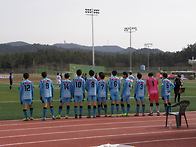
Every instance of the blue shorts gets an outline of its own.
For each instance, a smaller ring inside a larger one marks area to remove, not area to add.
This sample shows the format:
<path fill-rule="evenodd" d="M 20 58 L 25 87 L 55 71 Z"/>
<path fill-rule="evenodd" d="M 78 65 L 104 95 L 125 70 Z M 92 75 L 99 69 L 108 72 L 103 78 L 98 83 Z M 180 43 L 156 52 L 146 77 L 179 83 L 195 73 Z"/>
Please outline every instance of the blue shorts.
<path fill-rule="evenodd" d="M 61 97 L 60 102 L 64 104 L 65 103 L 70 103 L 71 99 L 72 98 L 62 98 Z"/>
<path fill-rule="evenodd" d="M 74 96 L 74 102 L 78 103 L 82 102 L 83 98 L 83 96 Z"/>
<path fill-rule="evenodd" d="M 106 101 L 106 97 L 98 97 L 97 99 L 98 103 L 106 103 L 107 99 Z"/>
<path fill-rule="evenodd" d="M 111 94 L 111 101 L 119 101 L 119 96 L 116 92 L 116 94 Z"/>
<path fill-rule="evenodd" d="M 88 96 L 87 101 L 90 102 L 96 102 L 97 101 L 97 97 L 95 96 Z"/>
<path fill-rule="evenodd" d="M 32 99 L 23 99 L 22 102 L 23 105 L 28 104 L 26 105 L 31 105 L 32 103 Z"/>
<path fill-rule="evenodd" d="M 169 101 L 170 97 L 170 95 L 164 95 L 166 96 L 162 96 L 163 100 L 165 101 Z"/>
<path fill-rule="evenodd" d="M 136 97 L 136 99 L 135 97 L 136 101 L 141 100 L 139 101 L 144 101 L 144 97 Z"/>
<path fill-rule="evenodd" d="M 130 96 L 126 96 L 121 98 L 121 102 L 131 103 L 130 102 Z"/>
<path fill-rule="evenodd" d="M 52 101 L 52 97 L 45 97 L 41 99 L 44 101 L 42 102 L 47 103 L 51 103 Z"/>

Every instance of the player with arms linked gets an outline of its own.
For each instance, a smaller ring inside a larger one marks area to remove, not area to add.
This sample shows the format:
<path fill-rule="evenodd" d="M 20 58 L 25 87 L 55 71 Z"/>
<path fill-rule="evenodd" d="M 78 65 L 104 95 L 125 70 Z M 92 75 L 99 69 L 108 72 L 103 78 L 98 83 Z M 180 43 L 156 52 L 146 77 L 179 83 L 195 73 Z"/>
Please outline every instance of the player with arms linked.
<path fill-rule="evenodd" d="M 33 109 L 32 105 L 33 101 L 34 89 L 33 84 L 29 79 L 28 81 L 29 75 L 28 73 L 24 73 L 23 76 L 24 79 L 21 83 L 19 88 L 20 92 L 20 102 L 23 106 L 23 110 L 24 116 L 25 118 L 23 119 L 24 121 L 33 120 L 33 116 L 32 118 L 33 113 Z M 27 110 L 28 111 L 29 108 L 29 114 L 28 114 Z"/>
<path fill-rule="evenodd" d="M 46 120 L 47 110 L 48 106 L 50 109 L 50 110 L 52 117 L 53 121 L 55 119 L 54 114 L 54 109 L 52 104 L 53 96 L 53 84 L 51 79 L 47 78 L 47 74 L 46 72 L 42 72 L 41 74 L 43 79 L 41 80 L 40 81 L 39 87 L 40 89 L 40 99 L 43 104 L 43 114 L 42 118 L 43 116 L 42 120 L 44 121 Z"/>
<path fill-rule="evenodd" d="M 69 79 L 70 76 L 69 73 L 65 73 L 64 77 L 65 79 L 66 80 L 62 80 L 60 86 L 60 104 L 57 117 L 55 118 L 59 119 L 61 118 L 61 114 L 63 107 L 64 104 L 66 104 L 66 113 L 65 118 L 67 119 L 69 115 L 70 109 L 70 103 L 72 95 L 72 84 L 70 80 Z"/>
<path fill-rule="evenodd" d="M 85 97 L 85 82 L 83 78 L 81 77 L 82 73 L 82 72 L 79 68 L 76 72 L 76 76 L 77 75 L 73 80 L 72 82 L 73 88 L 73 92 L 74 102 L 74 106 L 75 118 L 78 118 L 78 106 L 79 108 L 79 118 L 82 118 L 82 112 L 83 106 L 82 102 L 84 97 Z"/>
<path fill-rule="evenodd" d="M 89 73 L 90 77 L 87 79 L 86 84 L 86 88 L 88 95 L 87 100 L 88 110 L 88 114 L 87 118 L 90 118 L 91 116 L 91 106 L 93 106 L 93 118 L 97 117 L 96 116 L 96 112 L 97 98 L 96 96 L 97 92 L 97 80 L 94 76 L 94 74 L 95 74 L 93 70 L 90 70 Z"/>

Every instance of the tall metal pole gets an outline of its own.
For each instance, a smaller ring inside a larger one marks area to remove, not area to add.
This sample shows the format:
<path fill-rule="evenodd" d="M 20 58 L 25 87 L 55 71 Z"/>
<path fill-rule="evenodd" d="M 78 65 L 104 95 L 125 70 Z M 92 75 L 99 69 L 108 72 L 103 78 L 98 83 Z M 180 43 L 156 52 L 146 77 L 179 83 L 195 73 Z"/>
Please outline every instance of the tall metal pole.
<path fill-rule="evenodd" d="M 132 46 L 132 38 L 131 40 L 132 35 L 131 37 L 132 33 L 133 32 L 137 31 L 137 27 L 127 27 L 123 29 L 125 30 L 123 31 L 130 33 L 130 45 L 129 50 L 130 48 L 129 52 L 130 56 L 130 71 L 132 71 L 132 50 L 131 52 Z"/>
<path fill-rule="evenodd" d="M 85 14 L 91 16 L 92 30 L 92 66 L 95 66 L 95 56 L 94 41 L 94 18 L 93 17 L 98 15 L 99 13 L 99 9 L 95 9 L 91 8 L 92 9 L 85 9 Z"/>
<path fill-rule="evenodd" d="M 94 46 L 94 29 L 93 16 L 93 12 L 92 15 L 92 64 L 94 68 L 95 64 L 95 56 L 94 53 L 95 55 Z M 92 8 L 92 10 L 93 10 L 93 9 Z"/>
<path fill-rule="evenodd" d="M 144 46 L 148 48 L 147 57 L 147 70 L 150 71 L 150 64 L 149 62 L 150 58 L 149 60 L 150 52 L 150 47 L 154 44 L 150 43 L 145 43 Z"/>

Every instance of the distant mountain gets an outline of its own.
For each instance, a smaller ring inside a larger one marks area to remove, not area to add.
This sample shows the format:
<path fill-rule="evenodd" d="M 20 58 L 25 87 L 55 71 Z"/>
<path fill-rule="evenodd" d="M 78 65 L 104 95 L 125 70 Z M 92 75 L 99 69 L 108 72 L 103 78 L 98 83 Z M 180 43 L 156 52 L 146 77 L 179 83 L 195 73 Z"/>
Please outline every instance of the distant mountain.
<path fill-rule="evenodd" d="M 80 49 L 85 50 L 92 50 L 92 47 L 90 46 L 86 46 L 70 43 L 63 43 L 65 44 L 61 43 L 56 44 L 52 45 L 55 46 L 59 48 L 69 49 L 82 50 Z M 95 46 L 95 51 L 102 52 L 124 52 L 125 50 L 125 49 L 118 46 Z"/>
<path fill-rule="evenodd" d="M 31 45 L 27 43 L 22 41 L 17 41 L 15 42 L 5 43 L 6 45 L 15 46 L 22 46 Z"/>
<path fill-rule="evenodd" d="M 17 53 L 24 52 L 35 52 L 38 50 L 43 50 L 41 49 L 48 50 L 58 50 L 63 51 L 67 50 L 72 51 L 91 51 L 92 49 L 92 47 L 91 46 L 87 46 L 71 43 L 59 43 L 52 45 L 33 44 L 25 43 L 27 42 L 18 41 L 16 42 L 12 42 L 8 43 L 0 44 L 0 53 L 14 53 L 19 52 Z M 118 46 L 112 45 L 107 45 L 103 46 L 95 46 L 95 52 L 106 53 L 116 53 L 125 54 L 130 52 L 129 48 L 126 49 Z M 148 48 L 137 49 L 131 48 L 131 52 L 135 52 L 147 54 L 148 52 L 157 54 L 155 53 L 164 52 L 158 49 L 146 49 Z"/>

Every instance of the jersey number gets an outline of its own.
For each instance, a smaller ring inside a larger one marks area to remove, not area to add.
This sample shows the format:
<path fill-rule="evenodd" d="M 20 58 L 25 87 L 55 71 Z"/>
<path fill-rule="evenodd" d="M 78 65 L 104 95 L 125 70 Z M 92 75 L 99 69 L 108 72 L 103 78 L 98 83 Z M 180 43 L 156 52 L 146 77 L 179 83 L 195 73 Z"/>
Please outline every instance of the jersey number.
<path fill-rule="evenodd" d="M 81 88 L 81 84 L 83 83 L 79 82 L 76 82 L 76 88 Z"/>
<path fill-rule="evenodd" d="M 24 85 L 25 91 L 30 91 L 30 85 Z"/>

